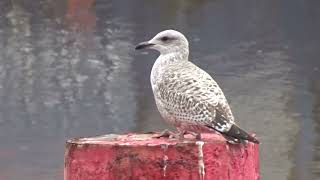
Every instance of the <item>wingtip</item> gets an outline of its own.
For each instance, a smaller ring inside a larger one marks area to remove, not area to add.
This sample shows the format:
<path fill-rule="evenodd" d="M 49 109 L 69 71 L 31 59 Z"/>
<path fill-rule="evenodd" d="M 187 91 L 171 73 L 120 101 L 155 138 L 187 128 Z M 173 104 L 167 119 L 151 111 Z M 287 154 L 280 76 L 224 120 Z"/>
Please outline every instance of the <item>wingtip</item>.
<path fill-rule="evenodd" d="M 247 132 L 243 130 L 239 127 L 237 125 L 233 124 L 230 130 L 226 133 L 224 134 L 230 136 L 231 136 L 238 139 L 246 140 L 252 142 L 256 144 L 260 144 L 259 140 L 253 135 L 248 134 Z"/>

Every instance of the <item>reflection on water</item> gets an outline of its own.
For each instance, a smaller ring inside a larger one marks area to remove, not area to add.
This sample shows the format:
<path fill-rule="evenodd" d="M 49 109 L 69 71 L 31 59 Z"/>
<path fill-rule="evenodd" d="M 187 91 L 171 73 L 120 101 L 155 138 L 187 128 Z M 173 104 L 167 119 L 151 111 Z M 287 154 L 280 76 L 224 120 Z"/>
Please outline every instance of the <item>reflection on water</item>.
<path fill-rule="evenodd" d="M 63 166 L 63 148 L 65 139 L 77 136 L 87 136 L 114 132 L 118 133 L 130 131 L 142 132 L 162 129 L 168 126 L 162 122 L 155 107 L 149 82 L 149 74 L 157 53 L 135 53 L 133 49 L 135 43 L 149 38 L 159 31 L 168 28 L 174 28 L 186 33 L 190 41 L 193 61 L 215 76 L 228 98 L 240 125 L 251 131 L 256 132 L 261 140 L 261 174 L 263 179 L 317 179 L 320 174 L 319 136 L 320 108 L 320 63 L 319 59 L 320 35 L 320 2 L 308 0 L 296 1 L 256 1 L 236 2 L 228 0 L 207 1 L 203 0 L 177 1 L 148 1 L 144 0 L 128 1 L 62 0 L 55 1 L 5 0 L 0 2 L 0 141 L 0 179 L 61 179 Z"/>
<path fill-rule="evenodd" d="M 291 63 L 287 61 L 290 57 L 286 48 L 280 47 L 261 50 L 262 46 L 266 42 L 250 42 L 232 46 L 224 51 L 221 55 L 218 53 L 205 59 L 214 59 L 224 65 L 217 67 L 214 71 L 217 79 L 221 81 L 221 85 L 225 88 L 227 94 L 230 98 L 230 103 L 238 120 L 240 125 L 258 134 L 262 142 L 261 155 L 261 162 L 262 175 L 268 179 L 284 179 L 293 167 L 292 159 L 282 154 L 292 153 L 294 139 L 297 133 L 297 123 L 290 112 L 287 114 L 290 98 L 288 95 L 293 94 L 292 73 L 296 67 Z"/>
<path fill-rule="evenodd" d="M 313 133 L 316 134 L 316 135 L 313 140 L 314 147 L 315 147 L 312 152 L 313 156 L 313 161 L 310 161 L 313 163 L 310 163 L 309 167 L 310 167 L 312 172 L 316 177 L 320 177 L 320 154 L 319 150 L 320 144 L 319 140 L 320 136 L 318 132 L 320 132 L 320 82 L 318 78 L 314 83 L 313 88 L 312 86 L 312 91 L 314 94 L 314 105 L 312 111 L 312 115 L 314 122 L 315 126 L 316 127 L 312 128 Z"/>

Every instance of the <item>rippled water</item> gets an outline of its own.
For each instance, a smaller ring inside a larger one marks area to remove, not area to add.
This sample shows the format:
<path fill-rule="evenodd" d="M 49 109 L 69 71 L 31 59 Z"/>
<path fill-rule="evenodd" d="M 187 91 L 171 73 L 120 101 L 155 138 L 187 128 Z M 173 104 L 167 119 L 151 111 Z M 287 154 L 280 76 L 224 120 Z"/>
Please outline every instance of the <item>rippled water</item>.
<path fill-rule="evenodd" d="M 100 0 L 10 0 L 2 0 L 0 4 L 0 169 L 0 179 L 34 180 L 39 179 L 63 179 L 63 163 L 64 141 L 68 138 L 72 137 L 133 131 L 142 132 L 153 130 L 160 130 L 167 127 L 161 120 L 155 107 L 149 82 L 149 74 L 157 53 L 136 53 L 133 46 L 140 41 L 147 40 L 161 30 L 173 28 L 185 33 L 190 40 L 192 61 L 212 74 L 221 86 L 229 100 L 237 120 L 246 129 L 256 133 L 261 140 L 261 174 L 263 179 L 311 180 L 320 178 L 320 91 L 320 1 L 316 0 L 251 0 L 245 1 L 217 0 L 165 0 L 159 1 L 139 0 L 104 1 Z"/>

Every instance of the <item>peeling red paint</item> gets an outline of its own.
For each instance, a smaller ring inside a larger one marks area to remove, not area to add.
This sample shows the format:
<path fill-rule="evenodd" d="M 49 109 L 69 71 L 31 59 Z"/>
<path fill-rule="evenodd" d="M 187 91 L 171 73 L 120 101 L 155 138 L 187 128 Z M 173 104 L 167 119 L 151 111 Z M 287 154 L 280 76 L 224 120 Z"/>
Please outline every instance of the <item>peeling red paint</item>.
<path fill-rule="evenodd" d="M 110 135 L 93 138 L 86 138 L 70 140 L 66 143 L 65 162 L 65 180 L 123 180 L 127 179 L 138 180 L 160 180 L 164 179 L 185 180 L 195 180 L 200 179 L 199 170 L 199 146 L 193 138 L 188 139 L 182 142 L 175 140 L 163 138 L 159 139 L 152 138 L 153 134 L 143 134 L 141 135 L 131 134 L 125 135 Z M 258 145 L 250 143 L 243 145 L 228 145 L 221 136 L 214 134 L 204 134 L 203 139 L 204 143 L 202 147 L 205 174 L 204 179 L 213 180 L 259 180 Z"/>

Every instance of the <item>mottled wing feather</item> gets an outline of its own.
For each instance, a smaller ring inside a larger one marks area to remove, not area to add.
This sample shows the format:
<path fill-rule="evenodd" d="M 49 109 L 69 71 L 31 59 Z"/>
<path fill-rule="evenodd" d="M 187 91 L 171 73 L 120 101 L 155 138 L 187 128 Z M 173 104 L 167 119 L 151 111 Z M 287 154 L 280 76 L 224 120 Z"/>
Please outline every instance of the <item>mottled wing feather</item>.
<path fill-rule="evenodd" d="M 205 126 L 209 126 L 221 132 L 227 131 L 231 123 L 233 123 L 233 117 L 227 101 L 217 83 L 213 80 L 211 76 L 190 62 L 187 61 L 173 67 L 167 69 L 167 72 L 161 77 L 161 81 L 157 85 L 159 96 L 167 111 L 173 116 L 184 121 Z"/>
<path fill-rule="evenodd" d="M 201 102 L 193 96 L 188 95 L 188 94 L 177 92 L 173 90 L 169 90 L 165 88 L 166 87 L 161 84 L 159 86 L 159 98 L 164 106 L 165 110 L 171 115 L 176 118 L 183 121 L 195 124 L 205 124 L 206 121 L 211 121 L 214 116 L 214 114 L 208 110 L 208 104 L 205 102 Z"/>
<path fill-rule="evenodd" d="M 228 131 L 233 123 L 234 122 L 228 119 L 227 118 L 224 114 L 226 114 L 223 111 L 219 110 L 219 106 L 217 106 L 215 110 L 216 114 L 215 119 L 213 125 L 214 123 L 214 128 L 220 132 L 224 132 Z"/>

